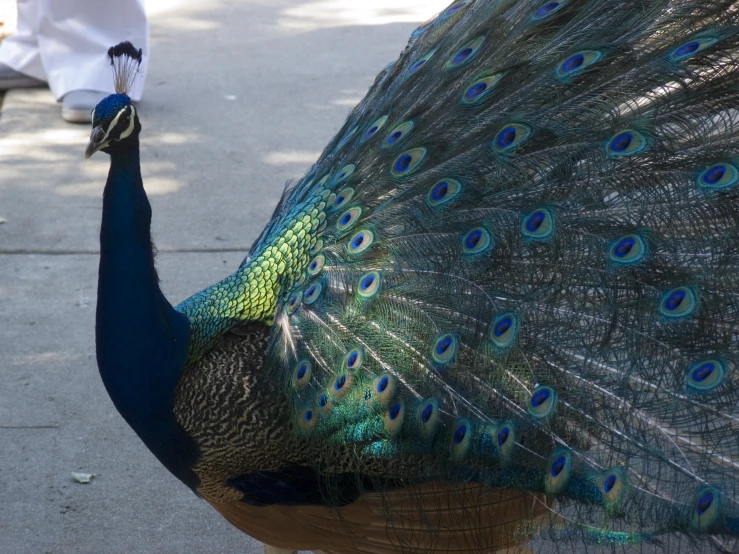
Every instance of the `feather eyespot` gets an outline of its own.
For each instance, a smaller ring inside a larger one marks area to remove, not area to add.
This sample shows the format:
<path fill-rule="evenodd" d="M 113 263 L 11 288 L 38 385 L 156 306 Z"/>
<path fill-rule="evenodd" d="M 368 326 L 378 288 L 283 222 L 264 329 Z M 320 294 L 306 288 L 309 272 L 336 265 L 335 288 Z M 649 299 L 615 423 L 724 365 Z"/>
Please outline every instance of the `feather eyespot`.
<path fill-rule="evenodd" d="M 440 365 L 447 365 L 453 362 L 458 348 L 458 339 L 454 334 L 446 333 L 439 336 L 435 341 L 432 347 L 431 352 L 432 357 L 435 362 Z"/>
<path fill-rule="evenodd" d="M 700 43 L 697 41 L 692 41 L 679 47 L 673 51 L 672 56 L 675 59 L 681 59 L 695 53 L 698 49 L 700 47 Z"/>
<path fill-rule="evenodd" d="M 434 408 L 432 404 L 428 404 L 423 407 L 419 415 L 419 418 L 422 424 L 427 424 L 430 419 L 433 413 Z"/>
<path fill-rule="evenodd" d="M 337 401 L 340 400 L 346 396 L 354 383 L 354 375 L 347 373 L 342 373 L 336 377 L 330 386 L 329 392 L 332 398 Z"/>
<path fill-rule="evenodd" d="M 317 282 L 308 287 L 305 291 L 303 295 L 303 302 L 308 305 L 310 305 L 316 302 L 320 296 L 323 289 L 323 285 L 319 282 Z"/>
<path fill-rule="evenodd" d="M 611 261 L 617 264 L 629 265 L 633 265 L 643 261 L 647 253 L 647 247 L 645 241 L 639 235 L 631 234 L 620 238 L 611 246 L 609 253 L 609 257 Z"/>
<path fill-rule="evenodd" d="M 355 207 L 347 210 L 338 218 L 336 225 L 339 231 L 344 231 L 348 229 L 354 225 L 359 219 L 362 213 L 362 207 Z"/>
<path fill-rule="evenodd" d="M 332 185 L 336 185 L 344 182 L 350 178 L 354 172 L 356 167 L 355 164 L 349 164 L 342 168 L 337 174 L 332 181 Z"/>
<path fill-rule="evenodd" d="M 320 251 L 323 247 L 323 243 L 324 244 L 322 239 L 318 239 L 311 247 L 309 251 L 309 254 L 314 255 Z"/>
<path fill-rule="evenodd" d="M 415 148 L 403 153 L 394 162 L 391 169 L 391 174 L 396 177 L 404 177 L 409 175 L 414 172 L 426 156 L 427 150 L 422 147 Z"/>
<path fill-rule="evenodd" d="M 622 471 L 618 468 L 612 468 L 603 473 L 599 481 L 601 493 L 603 497 L 604 506 L 609 514 L 615 515 L 620 507 L 621 501 L 628 486 L 628 482 Z"/>
<path fill-rule="evenodd" d="M 739 182 L 739 171 L 734 165 L 727 163 L 721 163 L 714 165 L 703 171 L 698 175 L 697 182 L 698 187 L 705 190 L 720 190 L 727 189 L 735 185 Z"/>
<path fill-rule="evenodd" d="M 307 359 L 303 359 L 298 362 L 293 371 L 293 385 L 295 389 L 302 390 L 310 381 L 312 374 L 312 363 Z"/>
<path fill-rule="evenodd" d="M 422 438 L 426 440 L 433 438 L 438 428 L 440 421 L 440 416 L 438 403 L 435 399 L 431 398 L 421 402 L 417 407 L 415 412 L 417 429 L 418 428 Z"/>
<path fill-rule="evenodd" d="M 560 456 L 554 460 L 550 466 L 550 473 L 552 477 L 558 477 L 565 467 L 566 462 L 566 458 L 564 456 Z"/>
<path fill-rule="evenodd" d="M 442 206 L 447 204 L 455 198 L 461 192 L 462 188 L 461 184 L 456 179 L 446 178 L 434 184 L 427 193 L 425 198 L 428 205 L 434 208 Z"/>
<path fill-rule="evenodd" d="M 397 380 L 390 374 L 382 374 L 373 381 L 371 388 L 371 395 L 370 397 L 373 401 L 375 406 L 382 409 L 386 408 L 395 396 L 397 389 Z"/>
<path fill-rule="evenodd" d="M 462 237 L 462 249 L 464 254 L 469 255 L 481 254 L 491 248 L 493 242 L 492 238 L 488 230 L 483 227 L 479 227 L 471 230 Z"/>
<path fill-rule="evenodd" d="M 489 95 L 489 94 L 504 75 L 499 73 L 477 79 L 467 88 L 462 97 L 463 102 L 467 104 L 474 104 L 479 102 Z"/>
<path fill-rule="evenodd" d="M 382 282 L 380 273 L 377 271 L 371 271 L 361 276 L 358 283 L 357 294 L 363 299 L 368 299 L 373 297 L 380 292 Z"/>
<path fill-rule="evenodd" d="M 360 254 L 369 248 L 374 241 L 374 232 L 365 229 L 358 232 L 348 241 L 348 249 L 350 254 Z"/>
<path fill-rule="evenodd" d="M 690 389 L 696 392 L 706 392 L 715 389 L 723 382 L 726 375 L 726 366 L 722 361 L 715 359 L 711 359 L 698 362 L 692 365 L 688 371 L 687 378 L 687 384 Z"/>
<path fill-rule="evenodd" d="M 496 437 L 499 446 L 504 446 L 508 440 L 510 432 L 510 430 L 507 426 L 503 426 L 498 432 Z"/>
<path fill-rule="evenodd" d="M 354 189 L 350 187 L 347 187 L 336 194 L 336 196 L 333 202 L 332 208 L 336 209 L 340 208 L 346 204 L 351 201 L 355 193 Z"/>
<path fill-rule="evenodd" d="M 691 57 L 712 46 L 718 42 L 718 38 L 712 37 L 705 37 L 701 38 L 695 38 L 673 49 L 668 56 L 669 59 L 673 61 L 682 61 Z"/>
<path fill-rule="evenodd" d="M 385 432 L 390 436 L 394 436 L 398 434 L 402 428 L 405 416 L 405 408 L 402 400 L 397 400 L 389 407 L 384 416 L 383 420 Z"/>
<path fill-rule="evenodd" d="M 480 49 L 485 39 L 483 35 L 469 42 L 455 53 L 451 60 L 447 63 L 446 68 L 449 69 L 453 69 L 464 65 L 473 59 Z"/>
<path fill-rule="evenodd" d="M 396 402 L 388 411 L 388 418 L 391 420 L 396 420 L 400 415 L 400 413 L 402 409 L 402 405 L 400 402 Z"/>
<path fill-rule="evenodd" d="M 349 141 L 355 133 L 356 132 L 358 128 L 355 126 L 350 130 L 346 133 L 337 146 L 335 150 L 335 152 L 341 150 Z"/>
<path fill-rule="evenodd" d="M 537 386 L 534 390 L 531 396 L 527 410 L 530 415 L 538 419 L 544 419 L 550 417 L 555 411 L 557 403 L 557 393 L 553 388 L 546 386 Z"/>
<path fill-rule="evenodd" d="M 332 397 L 325 393 L 323 393 L 319 398 L 317 403 L 318 405 L 318 412 L 324 415 L 330 413 L 333 409 L 335 405 Z"/>
<path fill-rule="evenodd" d="M 720 508 L 720 494 L 718 489 L 714 487 L 705 487 L 700 490 L 696 496 L 693 511 L 692 523 L 694 528 L 703 531 L 710 529 L 719 518 L 721 513 Z"/>
<path fill-rule="evenodd" d="M 358 370 L 361 366 L 364 360 L 364 355 L 362 349 L 354 348 L 347 353 L 344 357 L 342 361 L 342 366 L 346 371 L 350 372 L 354 372 Z"/>
<path fill-rule="evenodd" d="M 602 485 L 604 493 L 610 493 L 613 489 L 617 481 L 617 475 L 611 474 L 606 477 L 603 481 Z"/>
<path fill-rule="evenodd" d="M 550 458 L 547 467 L 545 482 L 545 489 L 548 494 L 554 496 L 564 491 L 568 484 L 572 473 L 572 463 L 571 452 L 564 450 L 557 450 Z"/>
<path fill-rule="evenodd" d="M 494 457 L 497 459 L 500 465 L 505 465 L 515 447 L 515 436 L 512 424 L 508 423 L 504 423 L 499 425 L 486 425 L 481 428 L 479 433 L 480 437 L 479 445 L 481 454 Z"/>
<path fill-rule="evenodd" d="M 433 56 L 436 50 L 431 50 L 419 58 L 414 61 L 410 66 L 407 71 L 407 75 L 410 75 L 414 74 L 424 67 Z"/>
<path fill-rule="evenodd" d="M 287 311 L 288 315 L 293 315 L 299 307 L 302 300 L 302 291 L 297 291 L 292 294 L 289 298 L 287 304 Z"/>
<path fill-rule="evenodd" d="M 395 420 L 400 416 L 401 408 L 402 410 L 402 405 L 400 402 L 396 402 L 388 411 L 388 418 L 391 420 Z"/>
<path fill-rule="evenodd" d="M 557 67 L 556 74 L 560 77 L 570 77 L 579 73 L 600 60 L 603 54 L 599 51 L 581 51 L 569 57 L 561 62 Z"/>
<path fill-rule="evenodd" d="M 510 312 L 505 312 L 496 316 L 493 320 L 490 326 L 490 338 L 496 348 L 503 351 L 507 350 L 513 345 L 518 334 L 519 326 L 519 318 L 517 314 Z"/>
<path fill-rule="evenodd" d="M 381 117 L 372 123 L 364 134 L 361 140 L 363 142 L 367 141 L 374 136 L 380 131 L 387 121 L 388 117 L 387 115 Z"/>
<path fill-rule="evenodd" d="M 533 20 L 541 20 L 546 18 L 552 15 L 558 11 L 564 4 L 564 2 L 549 1 L 541 5 L 538 9 L 533 16 Z"/>
<path fill-rule="evenodd" d="M 409 135 L 412 130 L 414 125 L 413 121 L 407 121 L 396 126 L 388 135 L 385 139 L 383 143 L 383 147 L 391 146 L 395 145 L 399 143 Z"/>
<path fill-rule="evenodd" d="M 555 227 L 555 221 L 551 212 L 547 209 L 537 209 L 523 218 L 521 230 L 525 238 L 537 241 L 542 241 L 550 239 L 553 235 Z"/>
<path fill-rule="evenodd" d="M 464 0 L 454 3 L 445 9 L 441 14 L 441 18 L 442 20 L 452 16 L 452 15 L 456 14 L 472 2 L 472 0 Z"/>
<path fill-rule="evenodd" d="M 325 255 L 320 254 L 312 260 L 308 266 L 308 271 L 309 275 L 314 276 L 321 272 L 325 264 Z"/>
<path fill-rule="evenodd" d="M 312 431 L 316 427 L 318 420 L 318 415 L 312 407 L 304 407 L 298 414 L 297 420 L 298 428 L 304 433 Z"/>
<path fill-rule="evenodd" d="M 584 56 L 581 54 L 577 54 L 572 56 L 563 62 L 559 68 L 561 74 L 570 73 L 579 69 L 580 69 L 584 62 Z"/>
<path fill-rule="evenodd" d="M 491 450 L 490 454 L 494 455 L 503 465 L 508 460 L 515 447 L 516 440 L 514 426 L 510 423 L 505 423 L 498 425 L 490 425 L 485 428 L 483 437 L 484 439 L 483 444 L 487 446 Z"/>
<path fill-rule="evenodd" d="M 633 130 L 625 130 L 619 132 L 607 142 L 606 149 L 609 156 L 614 158 L 630 156 L 642 152 L 647 146 L 647 139 L 640 133 Z"/>
<path fill-rule="evenodd" d="M 669 291 L 664 295 L 660 304 L 660 311 L 663 316 L 676 319 L 688 317 L 692 316 L 697 308 L 697 299 L 692 289 L 688 287 L 680 287 Z"/>
<path fill-rule="evenodd" d="M 466 457 L 472 444 L 472 436 L 473 438 L 472 426 L 469 420 L 465 418 L 459 418 L 454 425 L 451 440 L 451 459 L 455 461 L 460 461 Z"/>
<path fill-rule="evenodd" d="M 469 47 L 465 47 L 458 52 L 454 57 L 451 62 L 448 66 L 452 67 L 462 64 L 470 58 L 473 53 L 473 49 Z"/>
<path fill-rule="evenodd" d="M 531 134 L 531 130 L 528 126 L 520 124 L 509 124 L 498 132 L 493 142 L 493 146 L 495 150 L 501 153 L 511 151 L 527 139 Z"/>
<path fill-rule="evenodd" d="M 461 444 L 465 439 L 467 435 L 467 426 L 463 424 L 456 429 L 454 434 L 453 441 L 455 445 Z"/>

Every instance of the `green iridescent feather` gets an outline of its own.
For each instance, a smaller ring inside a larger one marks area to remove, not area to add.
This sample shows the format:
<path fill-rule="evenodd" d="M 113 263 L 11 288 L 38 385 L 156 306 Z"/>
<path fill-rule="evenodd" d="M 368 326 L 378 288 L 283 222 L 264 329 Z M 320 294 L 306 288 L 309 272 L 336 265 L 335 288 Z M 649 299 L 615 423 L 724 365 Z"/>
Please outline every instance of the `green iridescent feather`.
<path fill-rule="evenodd" d="M 377 480 L 459 480 L 546 494 L 551 499 L 551 525 L 536 523 L 533 535 L 616 547 L 659 537 L 662 547 L 680 546 L 687 536 L 703 545 L 730 545 L 739 532 L 739 334 L 739 162 L 738 10 L 734 2 L 568 0 L 561 2 L 461 1 L 416 31 L 400 58 L 384 70 L 309 173 L 285 194 L 271 222 L 237 273 L 179 305 L 192 323 L 191 364 L 216 343 L 224 331 L 240 322 L 258 320 L 274 325 L 263 373 L 281 385 L 294 419 L 292 432 L 316 448 L 351 447 L 351 461 L 317 458 L 312 469 L 329 476 L 346 467 Z"/>

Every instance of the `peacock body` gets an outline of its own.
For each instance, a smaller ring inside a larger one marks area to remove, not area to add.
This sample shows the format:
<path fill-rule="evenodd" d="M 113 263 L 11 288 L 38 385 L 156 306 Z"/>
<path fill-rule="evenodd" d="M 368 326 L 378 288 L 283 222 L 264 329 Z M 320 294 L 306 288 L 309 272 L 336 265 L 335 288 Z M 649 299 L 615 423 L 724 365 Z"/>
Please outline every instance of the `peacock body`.
<path fill-rule="evenodd" d="M 125 94 L 113 95 L 96 108 L 89 154 L 100 148 L 112 155 L 104 199 L 97 329 L 98 363 L 106 386 L 119 411 L 164 465 L 238 527 L 270 545 L 339 553 L 484 552 L 523 547 L 532 539 L 552 539 L 554 549 L 595 549 L 733 550 L 739 530 L 739 150 L 739 5 L 731 1 L 460 0 L 416 31 L 398 60 L 386 67 L 309 173 L 287 190 L 268 225 L 237 272 L 173 308 L 158 290 L 149 231 L 150 212 L 141 181 L 138 158 L 139 117 Z M 122 44 L 111 51 L 124 84 L 140 53 Z"/>

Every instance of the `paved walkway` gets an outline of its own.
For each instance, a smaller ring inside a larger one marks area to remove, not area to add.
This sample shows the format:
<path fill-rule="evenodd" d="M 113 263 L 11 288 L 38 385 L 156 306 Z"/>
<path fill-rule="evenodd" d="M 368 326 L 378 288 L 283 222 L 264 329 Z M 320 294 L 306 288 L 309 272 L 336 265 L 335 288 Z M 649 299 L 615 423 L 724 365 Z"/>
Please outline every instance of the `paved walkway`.
<path fill-rule="evenodd" d="M 101 154 L 86 162 L 82 159 L 90 127 L 64 124 L 48 90 L 9 92 L 0 115 L 0 216 L 7 221 L 0 225 L 0 533 L 0 550 L 5 554 L 76 553 L 261 553 L 261 545 L 234 529 L 163 469 L 116 413 L 101 384 L 94 359 L 94 318 L 101 196 L 109 161 Z M 233 271 L 268 219 L 287 179 L 297 178 L 307 169 L 379 72 L 403 48 L 413 27 L 445 6 L 444 0 L 184 0 L 152 0 L 152 57 L 144 101 L 140 105 L 144 180 L 153 208 L 153 234 L 159 249 L 158 266 L 164 292 L 174 304 Z M 72 482 L 71 471 L 96 474 L 89 486 Z"/>

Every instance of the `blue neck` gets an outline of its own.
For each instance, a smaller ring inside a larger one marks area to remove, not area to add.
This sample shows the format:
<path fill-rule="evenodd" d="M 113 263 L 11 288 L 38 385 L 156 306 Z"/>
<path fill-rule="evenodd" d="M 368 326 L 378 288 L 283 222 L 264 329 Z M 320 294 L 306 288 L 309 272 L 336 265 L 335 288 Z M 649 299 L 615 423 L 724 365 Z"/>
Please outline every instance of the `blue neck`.
<path fill-rule="evenodd" d="M 96 324 L 96 348 L 98 365 L 102 379 L 116 408 L 148 447 L 169 470 L 191 487 L 198 481 L 191 469 L 196 457 L 195 446 L 175 420 L 172 408 L 175 388 L 187 361 L 189 338 L 189 324 L 187 318 L 173 309 L 159 288 L 150 235 L 151 209 L 144 190 L 141 176 L 138 139 L 133 137 L 111 150 L 110 169 L 104 192 Z"/>

